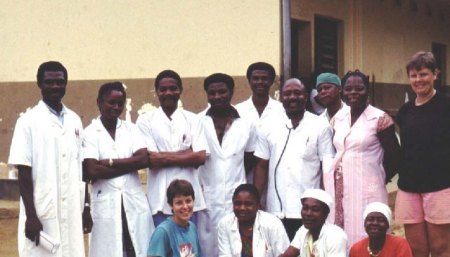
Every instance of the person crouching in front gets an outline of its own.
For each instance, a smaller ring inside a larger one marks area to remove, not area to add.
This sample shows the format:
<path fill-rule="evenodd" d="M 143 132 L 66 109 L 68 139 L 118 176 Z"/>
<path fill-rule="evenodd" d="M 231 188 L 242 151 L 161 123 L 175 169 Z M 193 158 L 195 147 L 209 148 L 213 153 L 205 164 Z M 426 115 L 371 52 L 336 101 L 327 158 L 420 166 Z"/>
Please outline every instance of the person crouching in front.
<path fill-rule="evenodd" d="M 301 199 L 302 206 L 301 213 L 303 224 L 297 232 L 288 249 L 281 255 L 278 257 L 294 257 L 298 256 L 303 257 L 347 257 L 347 236 L 341 228 L 335 225 L 325 222 L 332 206 L 332 198 L 328 193 L 320 189 L 307 189 L 302 196 Z"/>

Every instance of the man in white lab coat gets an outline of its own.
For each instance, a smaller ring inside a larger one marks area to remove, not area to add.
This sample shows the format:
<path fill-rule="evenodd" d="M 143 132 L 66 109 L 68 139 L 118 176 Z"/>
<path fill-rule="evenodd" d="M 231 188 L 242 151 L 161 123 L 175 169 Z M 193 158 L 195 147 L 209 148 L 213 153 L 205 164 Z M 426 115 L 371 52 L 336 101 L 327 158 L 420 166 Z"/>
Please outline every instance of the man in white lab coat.
<path fill-rule="evenodd" d="M 275 78 L 275 70 L 272 65 L 264 62 L 257 62 L 250 65 L 247 70 L 246 74 L 252 93 L 250 98 L 236 105 L 235 107 L 238 112 L 240 117 L 253 123 L 258 132 L 264 122 L 280 115 L 284 115 L 284 109 L 282 105 L 279 101 L 274 99 L 269 95 L 271 86 L 273 85 Z M 253 170 L 247 174 L 247 183 L 253 183 L 253 175 L 254 171 Z"/>
<path fill-rule="evenodd" d="M 19 256 L 55 256 L 59 257 L 66 256 L 76 257 L 84 255 L 82 219 L 84 184 L 82 183 L 81 152 L 81 142 L 82 124 L 80 118 L 72 111 L 62 104 L 61 100 L 65 94 L 67 82 L 67 71 L 63 65 L 58 62 L 50 61 L 40 65 L 37 75 L 37 84 L 41 91 L 42 99 L 38 104 L 19 118 L 16 125 L 12 141 L 8 163 L 17 166 L 19 174 L 19 186 L 21 195 L 18 234 Z M 56 242 L 60 242 L 60 246 L 54 254 L 39 245 L 41 231 L 47 233 Z"/>
<path fill-rule="evenodd" d="M 232 212 L 232 195 L 236 187 L 241 184 L 245 183 L 245 167 L 251 168 L 252 164 L 244 165 L 244 160 L 252 160 L 252 153 L 254 150 L 256 139 L 256 135 L 254 127 L 250 122 L 241 118 L 236 110 L 230 103 L 233 94 L 234 86 L 234 82 L 231 76 L 221 73 L 216 73 L 207 77 L 204 82 L 204 86 L 210 107 L 204 114 L 201 114 L 201 120 L 209 147 L 210 153 L 207 157 L 204 165 L 200 167 L 199 176 L 207 207 L 206 211 L 199 212 L 198 221 L 199 240 L 202 248 L 202 252 L 204 256 L 218 256 L 218 223 L 221 218 L 227 214 Z"/>
<path fill-rule="evenodd" d="M 167 203 L 166 194 L 167 188 L 172 181 L 176 179 L 184 179 L 190 182 L 193 187 L 195 194 L 194 213 L 191 219 L 196 224 L 197 212 L 205 209 L 206 207 L 202 191 L 200 186 L 197 167 L 204 163 L 208 149 L 207 143 L 198 116 L 193 113 L 178 107 L 178 103 L 183 89 L 181 77 L 174 71 L 170 70 L 164 70 L 158 74 L 155 80 L 155 91 L 159 99 L 160 107 L 153 111 L 140 115 L 136 123 L 145 141 L 149 154 L 151 166 L 147 178 L 148 198 L 156 227 L 172 215 L 172 207 Z"/>
<path fill-rule="evenodd" d="M 322 170 L 329 170 L 335 153 L 332 144 L 332 131 L 327 121 L 305 110 L 306 103 L 308 95 L 304 86 L 299 79 L 288 79 L 280 91 L 280 98 L 286 113 L 275 120 L 270 121 L 259 134 L 258 141 L 254 154 L 257 158 L 255 170 L 254 183 L 260 193 L 267 189 L 266 211 L 275 215 L 281 219 L 288 235 L 291 240 L 302 223 L 300 214 L 301 204 L 298 200 L 307 188 L 319 188 L 322 176 Z"/>

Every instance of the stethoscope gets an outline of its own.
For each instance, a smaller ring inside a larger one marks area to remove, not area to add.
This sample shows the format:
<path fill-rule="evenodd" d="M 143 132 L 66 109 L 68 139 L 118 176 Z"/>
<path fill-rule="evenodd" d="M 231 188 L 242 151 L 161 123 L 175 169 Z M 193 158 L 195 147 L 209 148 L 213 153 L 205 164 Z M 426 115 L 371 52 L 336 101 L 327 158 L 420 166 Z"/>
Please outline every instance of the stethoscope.
<path fill-rule="evenodd" d="M 274 184 L 276 193 L 280 206 L 280 210 L 281 214 L 283 210 L 283 205 L 281 199 L 278 189 L 277 184 L 277 175 L 278 167 L 283 156 L 285 152 L 287 145 L 288 144 L 291 132 L 293 129 L 294 128 L 290 127 L 286 124 L 286 128 L 288 129 L 288 133 L 283 149 L 275 167 L 274 172 Z"/>

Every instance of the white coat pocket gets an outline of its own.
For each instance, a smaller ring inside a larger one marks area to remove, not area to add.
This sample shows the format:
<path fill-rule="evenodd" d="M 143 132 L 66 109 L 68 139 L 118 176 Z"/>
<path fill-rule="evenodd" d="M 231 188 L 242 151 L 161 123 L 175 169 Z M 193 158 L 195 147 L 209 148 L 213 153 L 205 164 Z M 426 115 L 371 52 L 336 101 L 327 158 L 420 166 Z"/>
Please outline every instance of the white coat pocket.
<path fill-rule="evenodd" d="M 38 216 L 40 220 L 44 220 L 56 218 L 56 210 L 54 200 L 55 200 L 52 193 L 54 192 L 53 187 L 49 187 L 51 186 L 44 184 L 40 186 L 37 186 L 34 190 L 34 199 L 36 211 Z"/>
<path fill-rule="evenodd" d="M 308 137 L 307 138 L 303 140 L 303 144 L 300 146 L 298 147 L 302 147 L 301 156 L 304 159 L 309 160 L 313 160 L 316 158 L 318 158 L 317 147 L 317 143 L 316 138 Z"/>
<path fill-rule="evenodd" d="M 110 198 L 106 196 L 101 196 L 103 197 L 95 197 L 91 199 L 91 211 L 93 220 L 100 219 L 104 219 L 111 218 L 112 216 L 113 209 L 111 205 L 111 200 Z"/>

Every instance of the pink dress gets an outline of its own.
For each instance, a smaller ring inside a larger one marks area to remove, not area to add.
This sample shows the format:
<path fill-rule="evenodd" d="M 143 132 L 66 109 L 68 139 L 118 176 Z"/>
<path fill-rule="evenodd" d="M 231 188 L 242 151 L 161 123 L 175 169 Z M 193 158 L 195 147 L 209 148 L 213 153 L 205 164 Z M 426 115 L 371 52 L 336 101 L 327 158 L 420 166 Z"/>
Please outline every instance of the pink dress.
<path fill-rule="evenodd" d="M 351 121 L 350 108 L 337 113 L 331 122 L 334 132 L 333 144 L 336 149 L 336 155 L 334 161 L 334 170 L 328 171 L 324 173 L 324 182 L 325 190 L 332 195 L 335 205 L 332 209 L 329 215 L 329 220 L 337 225 L 341 226 L 348 235 L 350 245 L 367 236 L 364 229 L 363 212 L 367 204 L 376 201 L 382 202 L 387 204 L 388 198 L 387 190 L 385 184 L 385 172 L 383 166 L 383 159 L 384 151 L 378 138 L 377 133 L 385 129 L 393 124 L 392 118 L 384 112 L 370 105 L 369 105 L 351 127 Z"/>

